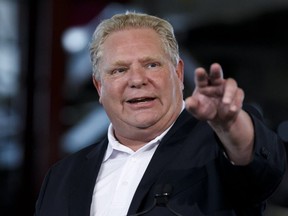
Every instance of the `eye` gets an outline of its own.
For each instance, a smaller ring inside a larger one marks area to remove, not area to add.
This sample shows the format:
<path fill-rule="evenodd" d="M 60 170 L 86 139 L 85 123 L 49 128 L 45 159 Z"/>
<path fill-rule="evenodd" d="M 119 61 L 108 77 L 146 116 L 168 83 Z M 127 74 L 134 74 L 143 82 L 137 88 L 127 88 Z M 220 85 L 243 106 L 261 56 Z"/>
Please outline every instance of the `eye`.
<path fill-rule="evenodd" d="M 111 71 L 111 74 L 123 73 L 123 72 L 127 71 L 127 68 L 123 68 L 125 67 L 121 68 L 117 68 Z"/>
<path fill-rule="evenodd" d="M 149 63 L 147 66 L 147 68 L 154 68 L 160 65 L 158 64 L 160 63 L 154 63 L 156 62 L 152 63 Z"/>

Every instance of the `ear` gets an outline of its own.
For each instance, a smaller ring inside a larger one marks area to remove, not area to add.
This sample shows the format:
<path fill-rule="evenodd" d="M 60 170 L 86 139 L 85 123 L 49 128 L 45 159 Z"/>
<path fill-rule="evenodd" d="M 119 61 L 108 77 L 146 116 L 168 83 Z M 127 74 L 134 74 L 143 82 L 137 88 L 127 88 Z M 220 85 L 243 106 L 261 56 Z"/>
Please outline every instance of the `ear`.
<path fill-rule="evenodd" d="M 101 94 L 102 86 L 101 81 L 96 79 L 94 75 L 93 77 L 92 80 L 93 78 L 93 83 L 97 91 L 99 96 L 99 101 L 101 105 Z"/>
<path fill-rule="evenodd" d="M 176 67 L 176 72 L 178 77 L 182 84 L 182 91 L 184 88 L 184 63 L 182 59 L 180 59 Z"/>

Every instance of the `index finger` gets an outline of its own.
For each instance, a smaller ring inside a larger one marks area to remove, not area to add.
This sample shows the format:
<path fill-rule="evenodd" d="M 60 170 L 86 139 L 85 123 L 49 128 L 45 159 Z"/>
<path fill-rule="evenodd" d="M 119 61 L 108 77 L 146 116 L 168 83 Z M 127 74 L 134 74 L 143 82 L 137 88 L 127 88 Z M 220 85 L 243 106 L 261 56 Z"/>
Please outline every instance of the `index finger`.
<path fill-rule="evenodd" d="M 194 80 L 195 78 L 195 84 L 196 86 L 202 88 L 200 87 L 204 87 L 206 86 L 210 83 L 209 82 L 208 74 L 207 74 L 205 69 L 201 67 L 200 67 L 195 70 L 195 75 Z"/>

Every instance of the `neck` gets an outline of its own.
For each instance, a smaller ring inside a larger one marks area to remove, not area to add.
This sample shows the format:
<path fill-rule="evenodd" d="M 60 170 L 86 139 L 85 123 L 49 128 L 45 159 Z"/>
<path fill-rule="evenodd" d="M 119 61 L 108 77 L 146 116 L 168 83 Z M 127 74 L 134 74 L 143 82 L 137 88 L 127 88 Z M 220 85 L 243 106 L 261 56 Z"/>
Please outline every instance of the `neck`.
<path fill-rule="evenodd" d="M 121 127 L 114 127 L 114 135 L 117 140 L 122 144 L 126 146 L 135 151 L 142 147 L 146 144 L 160 135 L 170 127 L 176 120 L 181 112 L 183 106 L 179 106 L 174 112 L 170 119 L 168 121 L 160 123 L 159 121 L 156 125 L 152 125 L 146 128 L 126 127 L 122 125 Z"/>

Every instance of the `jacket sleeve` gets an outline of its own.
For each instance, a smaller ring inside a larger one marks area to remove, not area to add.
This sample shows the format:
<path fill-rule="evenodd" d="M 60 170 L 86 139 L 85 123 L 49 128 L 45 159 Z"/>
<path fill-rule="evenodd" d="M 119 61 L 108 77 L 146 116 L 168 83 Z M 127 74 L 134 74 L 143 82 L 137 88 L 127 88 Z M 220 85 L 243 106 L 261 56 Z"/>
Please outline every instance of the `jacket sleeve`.
<path fill-rule="evenodd" d="M 271 196 L 280 183 L 284 175 L 286 167 L 286 158 L 284 145 L 283 143 L 276 133 L 269 129 L 261 120 L 261 116 L 257 111 L 250 107 L 246 110 L 250 115 L 254 124 L 255 134 L 253 158 L 251 163 L 246 166 L 236 166 L 230 163 L 224 156 L 220 156 L 221 170 L 227 191 L 233 199 L 232 202 L 237 203 L 243 203 L 243 202 L 254 205 L 261 203 Z"/>

